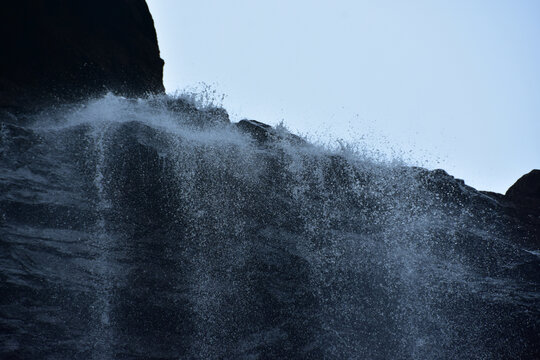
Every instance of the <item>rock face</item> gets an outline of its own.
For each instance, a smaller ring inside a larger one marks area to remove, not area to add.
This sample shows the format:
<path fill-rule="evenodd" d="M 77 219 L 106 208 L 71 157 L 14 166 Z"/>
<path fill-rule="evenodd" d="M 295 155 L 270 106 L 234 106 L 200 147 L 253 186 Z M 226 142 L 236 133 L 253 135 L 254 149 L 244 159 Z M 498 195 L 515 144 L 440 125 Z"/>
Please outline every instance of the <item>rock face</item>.
<path fill-rule="evenodd" d="M 62 126 L 24 126 L 0 123 L 0 353 L 0 359 L 80 358 L 143 359 L 346 359 L 362 357 L 369 359 L 540 359 L 540 257 L 526 227 L 510 206 L 503 205 L 504 197 L 480 193 L 443 171 L 388 165 L 306 144 L 295 145 L 284 131 L 249 119 L 228 125 L 225 114 L 215 109 L 201 111 L 187 101 L 163 100 L 164 96 L 137 101 L 110 95 L 64 111 Z M 45 112 L 33 115 L 37 123 L 50 123 L 52 115 Z"/>
<path fill-rule="evenodd" d="M 76 100 L 110 91 L 117 94 L 132 96 L 163 92 L 162 73 L 164 62 L 160 57 L 156 33 L 150 12 L 144 0 L 20 0 L 16 1 L 5 1 L 0 4 L 0 26 L 2 37 L 2 55 L 0 59 L 0 107 L 15 110 L 26 110 L 30 105 L 36 107 L 41 104 Z"/>

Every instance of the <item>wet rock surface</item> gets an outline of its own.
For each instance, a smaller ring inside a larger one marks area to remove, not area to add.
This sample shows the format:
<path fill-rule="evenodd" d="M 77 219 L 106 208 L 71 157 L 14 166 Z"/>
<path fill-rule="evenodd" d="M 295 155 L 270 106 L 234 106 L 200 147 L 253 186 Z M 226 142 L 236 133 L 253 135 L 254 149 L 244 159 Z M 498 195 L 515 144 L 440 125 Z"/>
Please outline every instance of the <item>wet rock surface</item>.
<path fill-rule="evenodd" d="M 456 358 L 533 359 L 539 355 L 540 258 L 534 247 L 525 244 L 530 235 L 520 219 L 508 212 L 500 199 L 477 191 L 443 171 L 381 164 L 355 155 L 289 142 L 285 132 L 255 122 L 250 125 L 269 133 L 261 141 L 250 131 L 222 120 L 222 114 L 199 108 L 182 99 L 129 100 L 110 95 L 77 108 L 31 116 L 27 126 L 3 123 L 0 129 L 0 293 L 0 357 L 22 359 L 45 357 L 60 359 L 185 358 L 312 358 L 451 359 Z"/>

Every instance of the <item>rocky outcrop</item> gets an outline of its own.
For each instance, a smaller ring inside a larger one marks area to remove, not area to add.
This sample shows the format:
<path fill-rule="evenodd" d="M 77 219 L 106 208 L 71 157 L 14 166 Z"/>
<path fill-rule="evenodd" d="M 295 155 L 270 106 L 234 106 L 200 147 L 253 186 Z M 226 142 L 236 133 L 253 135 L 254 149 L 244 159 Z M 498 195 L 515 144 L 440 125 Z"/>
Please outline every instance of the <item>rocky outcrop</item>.
<path fill-rule="evenodd" d="M 514 184 L 509 188 L 503 198 L 503 203 L 512 215 L 517 217 L 523 221 L 531 234 L 531 238 L 536 246 L 540 246 L 540 169 L 535 169 L 524 175 Z"/>
<path fill-rule="evenodd" d="M 518 206 L 524 208 L 528 208 L 532 210 L 540 210 L 540 169 L 535 169 L 524 175 L 513 185 L 508 189 L 504 197 Z"/>
<path fill-rule="evenodd" d="M 306 141 L 302 139 L 302 138 L 287 131 L 281 131 L 267 124 L 254 120 L 244 119 L 235 124 L 239 130 L 250 135 L 252 137 L 260 144 L 263 144 L 275 140 L 284 140 L 296 145 L 305 145 Z"/>
<path fill-rule="evenodd" d="M 149 93 L 159 93 L 164 91 L 162 80 L 163 61 L 160 57 L 156 33 L 150 12 L 144 0 L 17 0 L 0 3 L 0 26 L 2 37 L 2 54 L 0 58 L 0 108 L 18 111 L 56 102 L 74 101 L 90 96 L 98 96 L 109 91 L 118 94 L 130 96 L 139 96 Z"/>

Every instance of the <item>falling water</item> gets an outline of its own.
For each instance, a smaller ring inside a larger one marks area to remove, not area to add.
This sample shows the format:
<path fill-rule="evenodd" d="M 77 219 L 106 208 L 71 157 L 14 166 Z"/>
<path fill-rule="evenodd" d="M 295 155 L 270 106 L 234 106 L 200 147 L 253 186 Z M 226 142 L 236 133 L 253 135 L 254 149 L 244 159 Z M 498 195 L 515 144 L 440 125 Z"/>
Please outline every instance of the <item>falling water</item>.
<path fill-rule="evenodd" d="M 166 97 L 136 100 L 110 96 L 62 109 L 50 109 L 34 117 L 25 128 L 2 122 L 0 168 L 0 231 L 2 282 L 0 353 L 2 357 L 71 359 L 76 358 L 216 358 L 485 359 L 534 358 L 539 352 L 540 309 L 538 281 L 526 269 L 539 267 L 538 249 L 526 249 L 514 241 L 520 229 L 498 212 L 494 201 L 441 171 L 432 172 L 398 163 L 379 162 L 349 148 L 331 149 L 297 140 L 280 128 L 265 142 L 223 120 L 223 113 L 185 99 Z"/>
<path fill-rule="evenodd" d="M 95 302 L 90 306 L 93 311 L 92 317 L 96 324 L 92 328 L 89 341 L 93 343 L 93 349 L 92 354 L 95 359 L 112 358 L 111 339 L 113 339 L 113 329 L 110 322 L 110 317 L 112 293 L 115 282 L 115 278 L 111 264 L 112 260 L 109 258 L 114 246 L 113 237 L 107 232 L 106 221 L 106 213 L 111 208 L 106 189 L 107 183 L 105 175 L 105 163 L 107 151 L 106 136 L 110 130 L 107 123 L 102 124 L 98 123 L 92 125 L 89 136 L 94 145 L 95 156 L 95 169 L 94 184 L 96 191 L 97 199 L 95 207 L 97 214 L 97 221 L 95 227 L 94 239 L 95 243 L 93 245 L 97 251 L 95 263 L 92 269 L 97 285 Z"/>

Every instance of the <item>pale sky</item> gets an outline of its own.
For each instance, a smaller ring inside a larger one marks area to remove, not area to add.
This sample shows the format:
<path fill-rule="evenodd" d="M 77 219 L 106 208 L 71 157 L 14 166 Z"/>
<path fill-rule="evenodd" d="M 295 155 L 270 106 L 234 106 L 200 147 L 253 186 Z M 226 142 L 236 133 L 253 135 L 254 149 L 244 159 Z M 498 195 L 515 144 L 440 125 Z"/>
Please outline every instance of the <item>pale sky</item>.
<path fill-rule="evenodd" d="M 292 132 L 306 134 L 321 141 L 342 139 L 387 153 L 396 153 L 415 164 L 444 169 L 477 189 L 504 192 L 517 178 L 534 168 L 540 168 L 540 0 L 451 0 L 365 1 L 337 0 L 209 1 L 147 0 L 155 22 L 162 57 L 165 61 L 164 81 L 167 92 L 193 88 L 205 83 L 224 96 L 223 104 L 234 122 L 248 117 L 273 125 L 283 121 Z"/>

